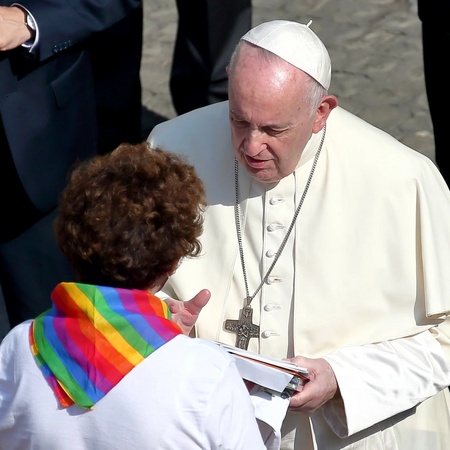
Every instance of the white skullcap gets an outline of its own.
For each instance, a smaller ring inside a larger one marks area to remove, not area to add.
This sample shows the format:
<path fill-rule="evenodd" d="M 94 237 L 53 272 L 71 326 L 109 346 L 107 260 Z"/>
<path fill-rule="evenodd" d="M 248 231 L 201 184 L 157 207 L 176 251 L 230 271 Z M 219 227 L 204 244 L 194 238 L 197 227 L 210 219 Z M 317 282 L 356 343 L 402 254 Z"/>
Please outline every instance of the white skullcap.
<path fill-rule="evenodd" d="M 317 36 L 309 27 L 311 22 L 306 25 L 290 21 L 280 20 L 277 20 L 261 24 L 252 29 L 244 35 L 241 39 L 272 52 L 289 63 L 305 72 L 317 81 L 328 91 L 331 80 L 331 61 L 327 50 L 322 42 Z"/>

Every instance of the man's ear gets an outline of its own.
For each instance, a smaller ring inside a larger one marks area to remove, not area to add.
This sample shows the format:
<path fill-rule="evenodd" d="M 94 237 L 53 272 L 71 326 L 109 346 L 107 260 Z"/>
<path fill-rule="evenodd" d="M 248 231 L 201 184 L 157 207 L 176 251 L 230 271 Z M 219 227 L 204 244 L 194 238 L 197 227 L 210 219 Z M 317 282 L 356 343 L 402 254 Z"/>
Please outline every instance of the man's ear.
<path fill-rule="evenodd" d="M 229 65 L 226 66 L 226 71 L 229 76 Z"/>
<path fill-rule="evenodd" d="M 312 131 L 313 133 L 317 133 L 322 130 L 332 110 L 338 106 L 338 101 L 336 97 L 332 95 L 327 95 L 323 97 L 322 101 L 315 114 L 315 120 Z"/>
<path fill-rule="evenodd" d="M 174 274 L 179 266 L 179 265 L 181 261 L 181 259 L 180 259 L 176 261 L 173 265 L 171 269 L 168 273 L 167 275 L 170 276 Z"/>

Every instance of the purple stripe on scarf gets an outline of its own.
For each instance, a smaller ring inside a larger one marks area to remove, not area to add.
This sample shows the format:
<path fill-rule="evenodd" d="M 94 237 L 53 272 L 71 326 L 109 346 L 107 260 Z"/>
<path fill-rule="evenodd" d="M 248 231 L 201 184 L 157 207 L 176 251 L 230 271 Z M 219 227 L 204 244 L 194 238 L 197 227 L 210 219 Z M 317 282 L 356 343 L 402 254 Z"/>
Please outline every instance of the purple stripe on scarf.
<path fill-rule="evenodd" d="M 68 333 L 65 326 L 65 319 L 54 318 L 52 322 L 56 335 L 68 354 L 73 358 L 71 363 L 79 366 L 87 376 L 94 387 L 104 394 L 105 394 L 115 386 L 101 374 L 93 364 L 88 360 L 86 356 L 73 340 Z M 80 386 L 86 392 L 90 391 L 84 386 Z M 70 362 L 64 364 L 69 368 Z M 90 341 L 88 345 L 92 345 Z"/>

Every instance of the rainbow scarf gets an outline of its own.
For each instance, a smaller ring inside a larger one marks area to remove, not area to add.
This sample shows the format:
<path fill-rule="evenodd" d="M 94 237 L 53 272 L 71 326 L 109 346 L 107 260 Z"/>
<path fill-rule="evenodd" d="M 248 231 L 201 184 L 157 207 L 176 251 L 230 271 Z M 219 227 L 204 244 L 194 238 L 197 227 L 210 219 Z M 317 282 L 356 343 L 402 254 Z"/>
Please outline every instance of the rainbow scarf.
<path fill-rule="evenodd" d="M 178 326 L 171 320 L 170 312 L 164 302 L 146 291 L 122 289 L 74 283 L 60 283 L 52 293 L 53 307 L 36 318 L 30 328 L 30 343 L 32 351 L 44 375 L 56 394 L 62 406 L 66 407 L 75 403 L 83 408 L 90 408 L 103 397 L 126 375 L 137 365 L 157 349 L 182 332 Z"/>

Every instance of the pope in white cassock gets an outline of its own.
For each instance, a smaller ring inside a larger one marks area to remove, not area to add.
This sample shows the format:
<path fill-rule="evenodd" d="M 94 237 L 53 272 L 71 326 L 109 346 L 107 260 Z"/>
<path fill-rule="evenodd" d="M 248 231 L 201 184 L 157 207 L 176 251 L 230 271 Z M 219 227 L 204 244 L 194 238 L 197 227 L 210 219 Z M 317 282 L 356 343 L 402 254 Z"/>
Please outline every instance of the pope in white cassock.
<path fill-rule="evenodd" d="M 239 346 L 274 358 L 289 358 L 310 371 L 311 379 L 302 392 L 294 394 L 282 431 L 282 449 L 356 449 L 446 450 L 450 449 L 450 365 L 450 192 L 432 161 L 337 106 L 337 99 L 327 93 L 331 77 L 330 59 L 324 45 L 308 26 L 282 20 L 261 24 L 243 36 L 229 67 L 229 101 L 194 111 L 157 126 L 149 137 L 151 144 L 186 156 L 206 185 L 209 206 L 205 218 L 202 258 L 184 261 L 163 290 L 172 299 L 189 300 L 201 306 L 209 300 L 196 322 L 197 336 Z M 172 301 L 172 309 L 185 306 Z"/>

